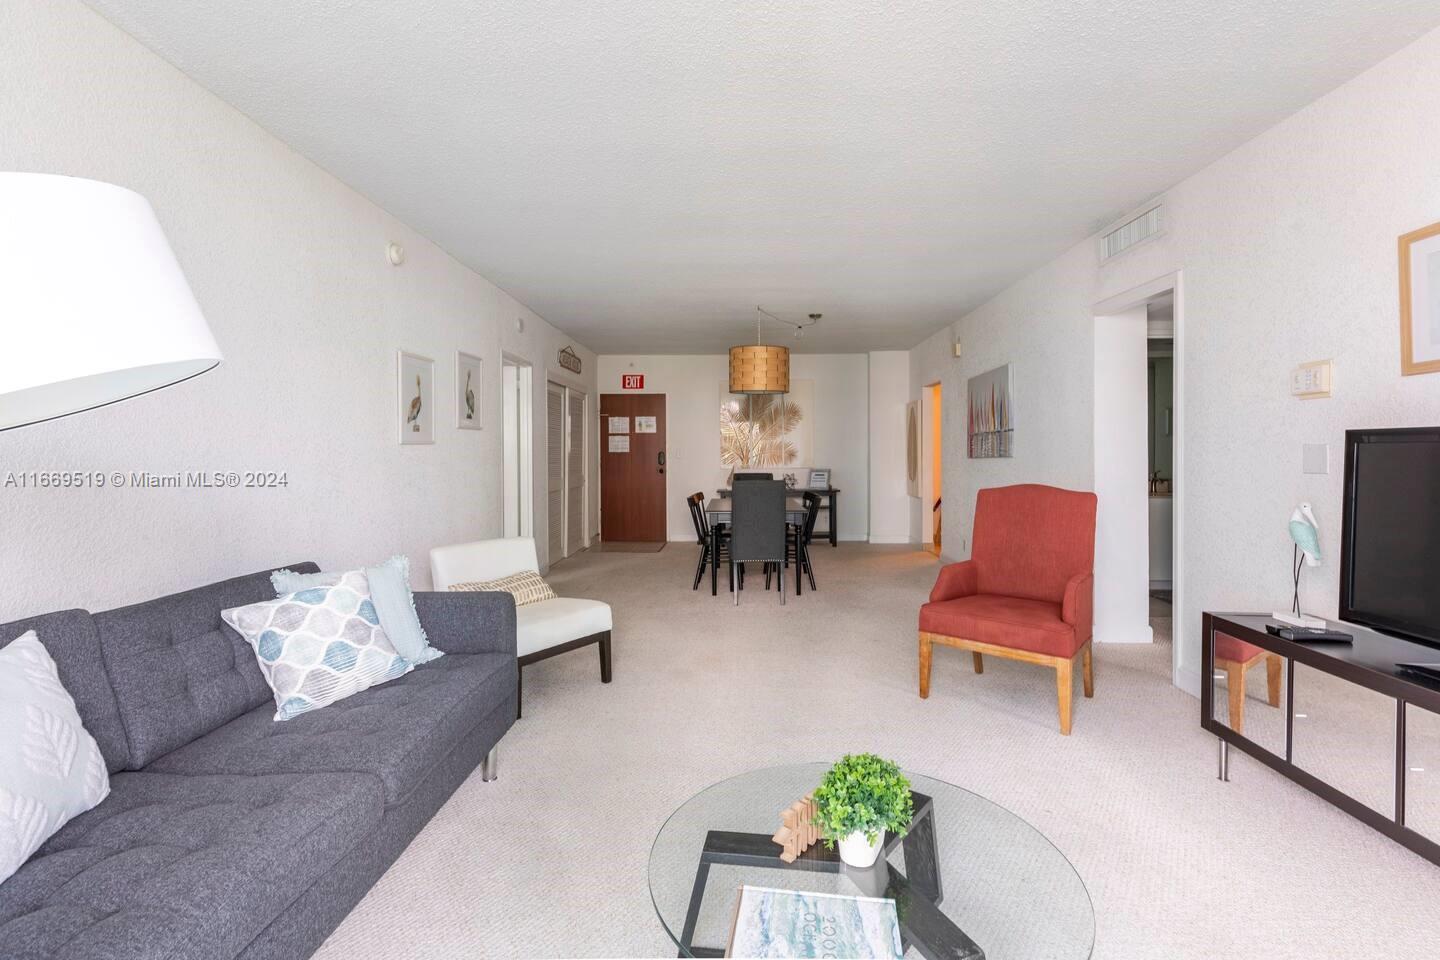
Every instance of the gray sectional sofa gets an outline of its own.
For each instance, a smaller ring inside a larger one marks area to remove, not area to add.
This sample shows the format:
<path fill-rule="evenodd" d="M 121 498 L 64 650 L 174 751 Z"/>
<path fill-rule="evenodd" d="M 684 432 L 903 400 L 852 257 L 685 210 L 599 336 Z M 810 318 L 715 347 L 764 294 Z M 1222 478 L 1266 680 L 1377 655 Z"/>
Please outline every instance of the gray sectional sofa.
<path fill-rule="evenodd" d="M 516 718 L 518 677 L 514 603 L 509 593 L 416 593 L 415 606 L 431 643 L 447 654 L 393 681 L 285 722 L 273 721 L 274 702 L 249 646 L 219 618 L 222 609 L 274 598 L 267 571 L 101 614 L 72 610 L 0 625 L 0 647 L 33 628 L 53 659 L 111 773 L 111 794 L 98 806 L 67 824 L 0 887 L 0 957 L 27 960 L 165 958 L 295 958 L 311 954 L 472 771 L 485 760 Z M 290 569 L 313 573 L 315 564 L 290 565 Z"/>

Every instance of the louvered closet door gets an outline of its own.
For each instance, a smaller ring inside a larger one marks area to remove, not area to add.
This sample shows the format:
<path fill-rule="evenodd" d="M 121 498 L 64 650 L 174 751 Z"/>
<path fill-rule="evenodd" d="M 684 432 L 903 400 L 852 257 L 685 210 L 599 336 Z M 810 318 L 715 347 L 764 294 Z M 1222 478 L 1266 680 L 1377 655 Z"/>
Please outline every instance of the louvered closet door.
<path fill-rule="evenodd" d="M 585 458 L 586 395 L 571 389 L 568 394 L 568 446 L 566 466 L 567 475 L 566 532 L 565 550 L 567 557 L 582 549 L 584 543 L 583 526 L 586 483 Z"/>
<path fill-rule="evenodd" d="M 547 490 L 549 559 L 553 562 L 564 557 L 564 534 L 565 530 L 564 449 L 565 443 L 564 388 L 549 383 L 547 394 Z"/>

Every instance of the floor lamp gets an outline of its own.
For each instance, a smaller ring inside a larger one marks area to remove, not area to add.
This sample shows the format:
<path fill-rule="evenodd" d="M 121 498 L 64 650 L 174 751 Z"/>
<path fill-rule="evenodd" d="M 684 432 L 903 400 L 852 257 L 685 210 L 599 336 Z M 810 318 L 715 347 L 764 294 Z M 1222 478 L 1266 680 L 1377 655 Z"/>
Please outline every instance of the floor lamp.
<path fill-rule="evenodd" d="M 213 369 L 223 358 L 148 201 L 130 190 L 97 181 L 48 174 L 0 173 L 0 432 L 88 410 L 172 385 Z"/>

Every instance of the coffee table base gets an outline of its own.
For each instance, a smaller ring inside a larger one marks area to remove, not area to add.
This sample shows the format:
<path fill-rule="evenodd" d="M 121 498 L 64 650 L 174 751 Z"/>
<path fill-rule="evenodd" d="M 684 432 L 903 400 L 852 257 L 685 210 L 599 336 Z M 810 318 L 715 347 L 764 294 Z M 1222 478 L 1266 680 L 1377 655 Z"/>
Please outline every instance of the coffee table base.
<path fill-rule="evenodd" d="M 914 947 L 928 960 L 984 960 L 984 951 L 937 907 L 943 900 L 935 836 L 933 800 L 928 796 L 912 791 L 915 813 L 910 830 L 903 838 L 887 832 L 881 856 L 871 868 L 860 869 L 844 865 L 835 851 L 816 843 L 790 864 L 779 858 L 779 848 L 769 835 L 728 831 L 707 831 L 680 941 L 680 957 L 724 957 L 724 949 L 692 945 L 711 865 L 726 865 L 845 874 L 866 896 L 894 899 L 904 948 Z M 889 864 L 886 858 L 900 842 L 903 846 L 909 879 Z"/>

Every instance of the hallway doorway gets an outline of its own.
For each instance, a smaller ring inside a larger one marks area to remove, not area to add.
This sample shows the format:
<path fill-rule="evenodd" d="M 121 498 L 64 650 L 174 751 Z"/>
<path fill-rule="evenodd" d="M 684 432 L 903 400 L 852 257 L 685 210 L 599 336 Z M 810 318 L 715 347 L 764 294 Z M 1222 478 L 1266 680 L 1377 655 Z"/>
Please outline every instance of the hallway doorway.
<path fill-rule="evenodd" d="M 928 551 L 940 556 L 943 549 L 942 501 L 943 493 L 943 419 L 942 386 L 938 381 L 922 388 L 921 409 L 921 447 L 922 451 L 921 492 L 921 519 L 922 543 Z"/>
<path fill-rule="evenodd" d="M 1181 602 L 1183 455 L 1182 275 L 1176 273 L 1156 280 L 1095 306 L 1094 405 L 1094 489 L 1098 498 L 1096 531 L 1094 633 L 1097 643 L 1150 643 L 1156 638 L 1151 618 L 1165 620 Z M 1199 693 L 1198 631 L 1192 640 L 1183 629 L 1175 629 L 1172 648 L 1172 678 L 1177 686 Z"/>
<path fill-rule="evenodd" d="M 522 360 L 506 356 L 502 359 L 502 402 L 503 472 L 502 477 L 503 533 L 505 537 L 533 537 L 533 467 L 532 393 L 531 366 Z"/>

